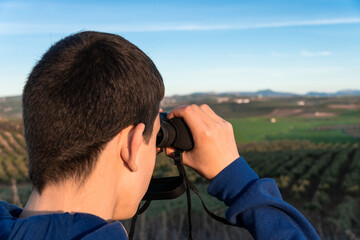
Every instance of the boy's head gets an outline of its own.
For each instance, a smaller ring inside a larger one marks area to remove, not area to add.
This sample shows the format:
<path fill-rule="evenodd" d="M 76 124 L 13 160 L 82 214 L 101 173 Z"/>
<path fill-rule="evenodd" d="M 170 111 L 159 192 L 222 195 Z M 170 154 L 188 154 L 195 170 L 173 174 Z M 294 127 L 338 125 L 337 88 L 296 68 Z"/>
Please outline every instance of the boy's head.
<path fill-rule="evenodd" d="M 137 47 L 118 35 L 95 32 L 80 32 L 60 40 L 47 51 L 33 69 L 29 76 L 23 92 L 23 114 L 29 164 L 29 174 L 35 188 L 41 193 L 47 184 L 55 184 L 73 178 L 78 181 L 83 181 L 90 173 L 94 167 L 99 154 L 106 144 L 124 128 L 141 123 L 145 123 L 144 140 L 149 142 L 155 119 L 158 114 L 160 102 L 164 94 L 164 85 L 160 74 L 152 61 Z"/>

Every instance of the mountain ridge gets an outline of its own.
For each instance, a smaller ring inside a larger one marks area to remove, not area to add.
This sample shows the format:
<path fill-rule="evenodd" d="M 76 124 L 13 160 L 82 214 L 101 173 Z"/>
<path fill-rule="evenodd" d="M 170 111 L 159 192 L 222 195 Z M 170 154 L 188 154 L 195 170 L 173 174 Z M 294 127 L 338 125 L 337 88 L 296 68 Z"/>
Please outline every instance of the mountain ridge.
<path fill-rule="evenodd" d="M 347 89 L 341 90 L 334 92 L 325 92 L 311 91 L 304 94 L 300 94 L 296 93 L 288 92 L 275 91 L 270 89 L 264 89 L 256 91 L 234 91 L 216 92 L 212 91 L 204 92 L 196 92 L 185 94 L 180 94 L 166 95 L 166 97 L 173 97 L 190 96 L 194 97 L 209 96 L 224 96 L 235 95 L 239 96 L 266 97 L 331 97 L 354 96 L 360 96 L 360 90 L 354 89 Z M 0 103 L 5 101 L 8 99 L 17 100 L 21 100 L 21 95 L 13 95 L 9 96 L 0 96 Z"/>
<path fill-rule="evenodd" d="M 308 92 L 305 94 L 300 94 L 289 92 L 274 91 L 270 89 L 265 89 L 261 90 L 255 91 L 231 92 L 220 92 L 218 93 L 210 91 L 208 92 L 196 92 L 188 94 L 176 94 L 165 97 L 189 96 L 195 96 L 193 97 L 200 96 L 227 96 L 231 95 L 246 96 L 250 96 L 255 97 L 253 96 L 270 97 L 331 97 L 354 96 L 360 96 L 360 90 L 353 89 L 349 89 L 341 90 L 334 92 L 322 92 L 312 91 Z"/>

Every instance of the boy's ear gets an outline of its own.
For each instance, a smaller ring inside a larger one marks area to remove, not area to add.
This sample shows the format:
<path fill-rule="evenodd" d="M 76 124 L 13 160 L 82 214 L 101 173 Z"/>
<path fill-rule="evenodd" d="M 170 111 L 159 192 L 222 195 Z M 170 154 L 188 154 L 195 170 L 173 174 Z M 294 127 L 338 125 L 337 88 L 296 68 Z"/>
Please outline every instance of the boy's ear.
<path fill-rule="evenodd" d="M 145 125 L 142 123 L 140 123 L 133 127 L 132 127 L 128 133 L 127 138 L 127 146 L 121 149 L 121 156 L 123 160 L 131 171 L 136 172 L 138 168 L 137 167 L 136 160 L 138 152 L 144 140 L 143 139 L 143 133 L 145 129 Z"/>

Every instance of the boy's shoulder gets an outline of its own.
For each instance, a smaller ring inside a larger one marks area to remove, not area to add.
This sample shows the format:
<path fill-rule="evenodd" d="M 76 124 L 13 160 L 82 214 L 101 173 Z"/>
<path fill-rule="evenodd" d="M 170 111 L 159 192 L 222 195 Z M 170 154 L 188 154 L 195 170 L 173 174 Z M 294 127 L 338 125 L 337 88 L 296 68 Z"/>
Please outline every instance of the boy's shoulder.
<path fill-rule="evenodd" d="M 127 239 L 126 231 L 120 222 L 107 223 L 105 220 L 94 215 L 85 213 L 77 213 L 73 214 L 67 213 L 61 213 L 32 216 L 24 219 L 18 218 L 23 210 L 6 202 L 0 202 L 0 239 L 85 239 L 89 240 L 98 239 Z"/>

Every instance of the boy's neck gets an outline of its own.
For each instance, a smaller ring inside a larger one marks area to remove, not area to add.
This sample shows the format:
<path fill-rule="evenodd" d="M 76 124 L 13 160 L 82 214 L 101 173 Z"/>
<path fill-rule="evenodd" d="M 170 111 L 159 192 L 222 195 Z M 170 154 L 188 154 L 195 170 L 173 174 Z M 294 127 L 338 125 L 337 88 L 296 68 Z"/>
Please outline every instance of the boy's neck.
<path fill-rule="evenodd" d="M 46 185 L 41 194 L 34 188 L 28 201 L 20 217 L 25 218 L 34 215 L 53 213 L 62 213 L 66 212 L 73 213 L 89 213 L 100 217 L 106 220 L 110 220 L 114 218 L 114 211 L 117 206 L 119 191 L 122 191 L 118 181 L 114 181 L 115 177 L 119 174 L 119 169 L 110 158 L 111 156 L 105 150 L 100 155 L 94 168 L 89 176 L 88 175 L 82 184 L 72 179 L 55 184 L 50 184 Z"/>
<path fill-rule="evenodd" d="M 33 190 L 29 199 L 20 216 L 20 218 L 26 218 L 30 216 L 57 213 L 63 213 L 67 212 L 72 213 L 87 213 L 92 214 L 107 220 L 113 219 L 113 211 L 116 205 L 115 197 L 110 195 L 112 191 L 108 188 L 107 193 L 95 190 L 96 187 L 92 189 L 79 189 L 78 191 L 76 186 L 69 184 L 63 184 L 62 186 L 52 185 L 45 188 L 41 195 L 39 193 L 36 189 Z"/>
<path fill-rule="evenodd" d="M 125 164 L 123 159 L 119 152 L 122 147 L 123 142 L 127 142 L 129 137 L 123 131 L 107 143 L 107 144 L 99 156 L 95 165 L 89 176 L 85 177 L 84 183 L 71 179 L 55 184 L 47 184 L 41 193 L 34 189 L 20 217 L 25 218 L 34 215 L 53 213 L 62 213 L 66 212 L 73 213 L 87 213 L 95 215 L 109 221 L 127 219 L 131 218 L 135 213 L 143 195 L 144 186 L 148 185 L 148 179 L 143 177 L 149 172 L 144 171 L 150 166 L 146 158 L 138 165 L 142 166 L 139 171 L 133 171 Z M 131 129 L 131 126 L 127 128 Z"/>

